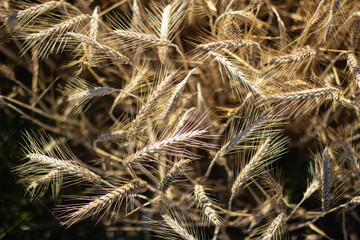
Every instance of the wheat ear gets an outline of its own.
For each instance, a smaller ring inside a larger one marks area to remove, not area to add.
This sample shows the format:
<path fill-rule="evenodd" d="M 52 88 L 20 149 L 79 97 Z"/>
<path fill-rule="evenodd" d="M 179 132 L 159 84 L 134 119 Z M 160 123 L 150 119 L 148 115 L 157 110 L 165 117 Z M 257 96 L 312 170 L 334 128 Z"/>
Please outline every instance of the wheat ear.
<path fill-rule="evenodd" d="M 202 212 L 205 218 L 210 222 L 217 226 L 221 225 L 222 221 L 219 215 L 216 211 L 214 202 L 207 196 L 204 188 L 202 185 L 196 184 L 194 187 L 194 193 L 193 191 L 195 201 L 197 202 L 197 206 L 202 209 Z"/>
<path fill-rule="evenodd" d="M 181 160 L 173 164 L 173 165 L 166 175 L 167 176 L 163 177 L 159 184 L 158 188 L 159 188 L 164 194 L 174 181 L 176 177 L 181 174 L 182 170 L 183 172 L 186 165 L 187 165 L 192 161 L 189 159 L 181 159 Z"/>
<path fill-rule="evenodd" d="M 259 127 L 263 123 L 268 119 L 268 115 L 265 115 L 257 120 L 257 121 L 253 123 L 233 137 L 230 141 L 223 146 L 221 148 L 216 154 L 209 166 L 205 175 L 206 179 L 209 176 L 212 169 L 216 161 L 221 157 L 222 157 L 230 151 L 231 151 L 234 146 L 243 138 L 245 137 Z"/>
<path fill-rule="evenodd" d="M 69 32 L 68 35 L 77 40 L 83 43 L 88 45 L 104 54 L 105 54 L 109 57 L 121 63 L 130 64 L 131 64 L 131 60 L 126 56 L 118 51 L 107 45 L 99 43 L 98 41 L 87 36 L 83 34 L 73 32 Z"/>
<path fill-rule="evenodd" d="M 210 50 L 209 54 L 214 57 L 215 60 L 225 69 L 226 73 L 228 76 L 231 83 L 231 87 L 239 88 L 241 86 L 256 95 L 260 95 L 261 94 L 261 90 L 257 87 L 255 83 L 251 82 L 245 74 L 237 68 L 236 68 L 234 64 L 229 61 L 226 57 L 220 54 Z"/>
<path fill-rule="evenodd" d="M 216 51 L 227 48 L 228 49 L 238 49 L 251 47 L 255 47 L 261 51 L 262 50 L 260 46 L 260 44 L 255 41 L 251 40 L 226 40 L 222 41 L 210 42 L 208 43 L 200 44 L 196 47 L 202 50 L 207 52 L 212 51 Z"/>
<path fill-rule="evenodd" d="M 27 154 L 27 156 L 30 160 L 26 163 L 20 166 L 17 170 L 23 173 L 28 173 L 40 171 L 48 169 L 51 170 L 57 170 L 64 174 L 75 177 L 79 179 L 89 181 L 94 183 L 103 181 L 100 176 L 89 170 L 74 156 L 66 146 L 59 145 L 55 145 L 53 150 L 47 151 L 49 152 L 44 152 L 43 148 L 48 142 L 44 136 L 38 138 L 34 138 L 27 132 L 26 137 L 28 141 L 28 144 L 24 150 Z M 52 142 L 56 141 L 49 137 L 47 138 Z"/>
<path fill-rule="evenodd" d="M 264 167 L 265 164 L 267 159 L 262 157 L 266 154 L 266 152 L 270 146 L 270 138 L 267 138 L 261 145 L 258 149 L 255 154 L 251 159 L 244 167 L 240 172 L 236 178 L 231 188 L 231 196 L 229 202 L 229 209 L 231 209 L 231 204 L 233 199 L 240 191 L 244 186 L 254 175 L 259 169 L 260 167 Z"/>
<path fill-rule="evenodd" d="M 195 129 L 187 131 L 180 130 L 179 132 L 169 137 L 163 139 L 143 148 L 135 153 L 125 158 L 122 163 L 125 167 L 129 167 L 131 164 L 146 160 L 150 160 L 152 159 L 151 155 L 155 153 L 164 152 L 170 155 L 177 155 L 181 153 L 187 157 L 193 157 L 192 153 L 188 151 L 179 149 L 177 146 L 181 145 L 182 146 L 186 146 L 188 145 L 200 147 L 204 147 L 207 145 L 195 138 L 203 137 L 207 130 L 203 128 L 204 129 Z"/>
<path fill-rule="evenodd" d="M 63 50 L 67 44 L 68 40 L 66 37 L 67 32 L 72 31 L 78 30 L 79 26 L 83 23 L 87 21 L 91 18 L 88 14 L 82 14 L 63 21 L 49 28 L 47 28 L 38 32 L 27 35 L 25 35 L 25 45 L 21 52 L 25 53 L 28 50 L 32 48 L 36 49 L 37 54 L 36 57 L 42 58 L 51 53 L 55 52 L 55 53 L 59 52 Z M 58 46 L 56 47 L 57 42 Z"/>
<path fill-rule="evenodd" d="M 281 213 L 273 220 L 262 236 L 261 240 L 266 240 L 279 239 L 282 229 L 281 229 L 285 218 L 285 214 L 283 213 Z"/>
<path fill-rule="evenodd" d="M 315 49 L 308 47 L 308 48 L 302 51 L 297 52 L 294 54 L 286 55 L 278 57 L 273 58 L 269 61 L 269 65 L 280 65 L 295 64 L 299 64 L 313 57 L 317 54 L 317 51 Z"/>
<path fill-rule="evenodd" d="M 350 71 L 353 73 L 355 81 L 357 88 L 359 88 L 360 90 L 360 69 L 357 58 L 353 52 L 351 52 L 347 54 L 347 61 Z"/>
<path fill-rule="evenodd" d="M 179 221 L 179 217 L 177 216 L 175 216 L 173 217 L 163 210 L 164 209 L 159 208 L 159 212 L 164 221 L 164 222 L 171 230 L 182 238 L 184 239 L 191 240 L 196 240 L 196 238 L 182 225 L 187 224 L 183 222 L 185 221 Z M 172 235 L 169 233 L 164 233 L 164 234 L 168 235 Z"/>
<path fill-rule="evenodd" d="M 295 92 L 283 93 L 268 95 L 264 95 L 265 100 L 266 99 L 276 100 L 287 101 L 299 101 L 309 99 L 320 98 L 330 96 L 338 95 L 340 91 L 336 88 L 332 87 L 325 87 L 327 88 L 323 88 L 309 89 Z"/>
<path fill-rule="evenodd" d="M 198 69 L 197 68 L 193 68 L 180 83 L 176 85 L 169 99 L 166 107 L 163 111 L 162 115 L 162 119 L 165 120 L 167 119 L 174 108 L 179 99 L 180 98 L 183 91 L 188 80 L 194 71 Z"/>
<path fill-rule="evenodd" d="M 108 193 L 104 195 L 100 196 L 96 198 L 92 201 L 86 204 L 82 205 L 73 205 L 64 206 L 58 210 L 65 210 L 65 214 L 61 217 L 65 220 L 61 223 L 64 225 L 70 226 L 84 219 L 97 214 L 104 210 L 105 210 L 105 213 L 109 211 L 112 206 L 119 207 L 124 199 L 126 199 L 136 194 L 144 192 L 147 190 L 148 186 L 146 182 L 139 179 L 135 179 L 130 182 L 120 187 L 110 189 Z"/>
<path fill-rule="evenodd" d="M 14 14 L 7 16 L 7 22 L 16 20 L 17 22 L 18 20 L 18 27 L 23 27 L 22 24 L 31 19 L 35 18 L 40 15 L 53 9 L 65 5 L 70 5 L 69 3 L 61 1 L 50 1 L 44 3 L 35 5 L 23 10 L 14 13 Z"/>

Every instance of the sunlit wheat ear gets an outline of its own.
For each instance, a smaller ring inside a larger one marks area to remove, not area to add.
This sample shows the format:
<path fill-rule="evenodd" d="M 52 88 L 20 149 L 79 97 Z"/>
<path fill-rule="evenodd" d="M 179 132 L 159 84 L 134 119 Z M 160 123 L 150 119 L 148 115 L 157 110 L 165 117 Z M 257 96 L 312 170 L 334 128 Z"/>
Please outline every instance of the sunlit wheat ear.
<path fill-rule="evenodd" d="M 229 79 L 231 87 L 237 90 L 243 88 L 249 91 L 255 95 L 261 95 L 261 89 L 254 83 L 256 82 L 251 81 L 250 78 L 239 69 L 230 61 L 224 56 L 220 54 L 210 50 L 209 55 L 210 55 L 224 68 L 225 72 Z"/>
<path fill-rule="evenodd" d="M 237 196 L 244 187 L 255 177 L 261 174 L 262 169 L 277 160 L 284 152 L 286 143 L 287 143 L 287 139 L 283 138 L 276 137 L 276 133 L 275 136 L 264 139 L 253 149 L 254 153 L 251 158 L 246 164 L 242 162 L 243 166 L 235 179 L 233 184 L 231 188 L 231 196 L 229 200 L 229 209 L 231 209 L 233 199 Z"/>
<path fill-rule="evenodd" d="M 136 138 L 142 135 L 147 126 L 147 120 L 149 119 L 153 121 L 160 117 L 164 110 L 162 105 L 158 103 L 161 101 L 166 101 L 170 95 L 171 91 L 171 87 L 175 81 L 176 71 L 172 70 L 167 67 L 160 70 L 160 72 L 156 78 L 156 85 L 148 97 L 144 105 L 142 105 L 135 118 L 130 124 L 129 128 L 127 129 L 130 138 Z"/>
<path fill-rule="evenodd" d="M 108 213 L 113 209 L 116 213 L 120 211 L 121 204 L 125 200 L 131 200 L 135 195 L 146 191 L 148 187 L 148 183 L 140 179 L 134 179 L 128 183 L 117 187 L 113 186 L 112 188 L 106 189 L 106 192 L 102 195 L 97 196 L 93 197 L 78 197 L 78 199 L 89 200 L 93 200 L 86 203 L 73 204 L 65 205 L 58 207 L 57 211 L 61 213 L 60 216 L 63 225 L 67 225 L 68 227 L 82 220 L 95 215 L 102 213 L 102 216 Z"/>
<path fill-rule="evenodd" d="M 27 142 L 24 146 L 24 151 L 29 161 L 17 167 L 15 170 L 20 178 L 19 182 L 24 182 L 27 186 L 32 198 L 35 198 L 42 195 L 47 188 L 49 184 L 53 184 L 53 193 L 56 196 L 61 186 L 62 182 L 69 184 L 79 183 L 85 181 L 98 184 L 107 182 L 100 177 L 100 176 L 89 170 L 79 159 L 78 160 L 64 144 L 59 144 L 52 138 L 41 132 L 40 137 L 33 137 L 30 133 L 26 133 L 25 137 Z M 49 146 L 53 146 L 50 149 Z"/>
<path fill-rule="evenodd" d="M 151 11 L 148 11 L 147 15 L 154 32 L 161 41 L 172 41 L 176 34 L 181 23 L 182 22 L 186 12 L 187 1 L 179 0 L 180 1 L 175 1 L 169 5 L 163 6 L 157 2 L 151 2 Z M 167 58 L 167 54 L 168 46 L 162 46 L 158 48 L 158 54 L 161 62 L 163 63 Z"/>
<path fill-rule="evenodd" d="M 109 39 L 117 40 L 121 39 L 123 42 L 124 48 L 129 48 L 135 50 L 133 51 L 138 51 L 139 46 L 141 46 L 141 52 L 149 48 L 159 46 L 163 46 L 170 47 L 168 46 L 178 47 L 172 43 L 170 39 L 163 39 L 151 29 L 149 30 L 147 26 L 140 20 L 135 24 L 131 24 L 135 26 L 128 26 L 131 25 L 122 19 L 114 18 L 113 23 L 115 30 L 108 34 Z"/>
<path fill-rule="evenodd" d="M 25 184 L 27 187 L 26 186 L 27 193 L 25 194 L 29 195 L 31 201 L 42 197 L 45 194 L 50 184 L 52 189 L 52 194 L 55 199 L 58 195 L 62 184 L 62 175 L 61 171 L 57 170 L 52 170 L 50 171 L 46 171 L 42 174 L 36 175 L 34 176 L 30 174 L 31 175 L 27 175 L 21 176 L 24 174 L 18 173 L 20 174 L 21 178 L 20 182 Z"/>
<path fill-rule="evenodd" d="M 246 48 L 252 48 L 250 47 L 256 48 L 260 51 L 262 51 L 261 47 L 259 43 L 253 40 L 247 39 L 238 39 L 234 40 L 224 40 L 218 41 L 220 40 L 215 41 L 211 41 L 206 43 L 199 44 L 196 47 L 200 50 L 207 52 L 213 51 L 217 52 L 223 49 L 227 49 L 232 50 Z M 206 42 L 206 39 L 199 39 L 204 41 Z"/>
<path fill-rule="evenodd" d="M 52 53 L 62 52 L 65 48 L 68 43 L 68 38 L 67 33 L 71 31 L 78 31 L 82 30 L 89 21 L 91 17 L 87 14 L 82 14 L 72 17 L 63 19 L 56 24 L 51 23 L 50 21 L 41 23 L 43 25 L 37 25 L 29 27 L 23 32 L 19 33 L 19 37 L 25 39 L 24 45 L 22 51 L 22 55 L 26 52 L 31 49 L 35 49 L 37 54 L 36 57 L 43 58 Z"/>
<path fill-rule="evenodd" d="M 317 52 L 315 49 L 308 47 L 300 51 L 296 51 L 294 54 L 279 56 L 281 57 L 275 57 L 269 60 L 268 64 L 271 65 L 279 65 L 286 66 L 290 65 L 290 64 L 299 66 L 301 64 L 305 61 L 306 61 L 314 57 L 317 53 Z"/>
<path fill-rule="evenodd" d="M 284 225 L 285 219 L 286 217 L 284 213 L 281 213 L 274 219 L 266 229 L 262 235 L 261 239 L 264 240 L 281 239 L 282 229 L 283 223 Z"/>
<path fill-rule="evenodd" d="M 360 89 L 360 69 L 359 65 L 358 60 L 353 52 L 351 52 L 347 54 L 347 62 L 350 70 L 354 77 L 354 80 L 356 81 L 350 81 L 354 83 L 352 84 L 350 85 L 354 85 L 358 88 L 356 89 Z"/>
<path fill-rule="evenodd" d="M 101 11 L 99 6 L 98 6 L 96 7 L 95 7 L 93 12 L 91 18 L 89 25 L 90 31 L 89 30 L 89 35 L 91 39 L 97 40 L 99 35 L 100 21 L 100 11 Z M 88 51 L 88 55 L 87 58 L 90 63 L 94 60 L 93 59 L 95 51 L 91 46 L 87 51 Z"/>
<path fill-rule="evenodd" d="M 67 35 L 68 36 L 78 41 L 87 45 L 95 50 L 93 54 L 93 58 L 101 58 L 99 59 L 107 58 L 119 63 L 130 64 L 131 64 L 131 60 L 126 56 L 113 47 L 106 44 L 103 44 L 92 38 L 86 35 L 80 33 L 72 32 L 68 32 Z"/>
<path fill-rule="evenodd" d="M 72 114 L 75 115 L 80 112 L 84 107 L 84 111 L 85 110 L 89 109 L 95 100 L 100 97 L 111 94 L 113 92 L 119 91 L 121 90 L 107 87 L 100 87 L 90 83 L 83 79 L 74 77 L 69 79 L 63 90 L 63 94 L 66 98 L 66 100 L 69 104 L 70 109 Z"/>
<path fill-rule="evenodd" d="M 72 5 L 68 3 L 63 1 L 50 1 L 40 4 L 30 4 L 26 2 L 23 2 L 18 5 L 23 9 L 12 14 L 7 16 L 6 20 L 8 24 L 12 24 L 14 22 L 16 25 L 14 29 L 15 30 L 23 28 L 30 23 L 33 23 L 34 19 L 41 15 L 61 6 L 65 5 L 70 7 Z"/>
<path fill-rule="evenodd" d="M 303 115 L 311 111 L 317 106 L 321 105 L 328 100 L 333 100 L 338 101 L 340 93 L 340 89 L 333 87 L 326 87 L 324 88 L 320 88 L 310 89 L 292 92 L 282 93 L 278 93 L 267 95 L 263 95 L 263 98 L 259 100 L 265 107 L 268 104 L 273 105 L 276 114 L 282 115 L 283 114 L 296 117 Z"/>
<path fill-rule="evenodd" d="M 242 40 L 230 40 L 214 41 L 197 45 L 197 52 L 199 52 L 200 53 L 196 53 L 195 58 L 204 57 L 208 56 L 208 54 L 205 54 L 205 56 L 202 56 L 205 53 L 208 53 L 212 51 L 216 52 L 220 52 L 222 50 L 227 49 L 231 51 L 234 51 L 240 49 L 257 49 L 260 53 L 262 50 L 260 45 L 258 42 L 251 40 L 244 39 Z"/>
<path fill-rule="evenodd" d="M 172 132 L 173 128 L 162 130 L 162 136 L 156 142 L 145 147 L 139 150 L 125 158 L 122 162 L 125 167 L 129 167 L 133 164 L 137 163 L 141 163 L 145 164 L 152 161 L 159 162 L 156 158 L 153 157 L 153 154 L 158 153 L 165 153 L 168 155 L 177 156 L 181 156 L 192 159 L 196 157 L 194 153 L 184 148 L 192 146 L 193 147 L 207 149 L 214 146 L 201 140 L 211 136 L 207 136 L 208 126 L 201 126 L 204 115 L 192 123 L 194 119 L 190 120 L 183 128 L 176 132 Z"/>
<path fill-rule="evenodd" d="M 154 221 L 151 223 L 152 227 L 151 230 L 155 232 L 160 238 L 167 239 L 177 239 L 182 238 L 180 239 L 194 240 L 199 239 L 195 230 L 190 227 L 192 226 L 188 224 L 184 217 L 174 210 L 168 209 L 166 210 L 160 207 L 158 210 L 163 221 Z"/>
<path fill-rule="evenodd" d="M 184 172 L 189 171 L 190 168 L 186 166 L 192 161 L 189 159 L 182 159 L 175 163 L 174 163 L 172 167 L 171 168 L 161 180 L 158 187 L 164 194 L 169 188 L 178 176 L 179 177 Z"/>
<path fill-rule="evenodd" d="M 207 196 L 204 186 L 197 184 L 194 187 L 193 195 L 194 197 L 194 203 L 196 203 L 196 206 L 201 209 L 201 212 L 203 216 L 208 222 L 218 226 L 222 224 L 222 218 L 221 218 L 216 210 L 217 209 L 219 208 L 213 200 Z"/>
<path fill-rule="evenodd" d="M 319 31 L 321 25 L 324 21 L 328 15 L 330 8 L 331 7 L 327 4 L 325 0 L 321 0 L 319 4 L 318 3 L 317 8 L 315 12 L 308 21 L 306 27 L 303 31 L 300 37 L 297 41 L 297 45 L 303 45 L 310 37 L 314 32 Z"/>

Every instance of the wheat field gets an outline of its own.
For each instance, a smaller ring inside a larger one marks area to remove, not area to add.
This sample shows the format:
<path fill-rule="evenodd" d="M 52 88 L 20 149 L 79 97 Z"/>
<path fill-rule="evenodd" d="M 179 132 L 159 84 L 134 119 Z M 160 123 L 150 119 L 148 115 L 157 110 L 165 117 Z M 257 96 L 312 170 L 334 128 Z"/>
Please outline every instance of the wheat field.
<path fill-rule="evenodd" d="M 0 106 L 5 116 L 16 113 L 37 127 L 22 130 L 21 150 L 12 172 L 14 180 L 23 188 L 27 201 L 54 201 L 51 211 L 60 226 L 70 229 L 90 220 L 94 226 L 103 224 L 109 240 L 118 231 L 137 232 L 136 239 L 359 239 L 360 218 L 358 208 L 360 201 L 359 129 L 360 77 L 360 2 L 356 0 L 124 0 L 62 0 L 56 1 L 36 0 L 2 0 L 0 4 L 1 33 L 0 44 L 1 61 Z"/>

